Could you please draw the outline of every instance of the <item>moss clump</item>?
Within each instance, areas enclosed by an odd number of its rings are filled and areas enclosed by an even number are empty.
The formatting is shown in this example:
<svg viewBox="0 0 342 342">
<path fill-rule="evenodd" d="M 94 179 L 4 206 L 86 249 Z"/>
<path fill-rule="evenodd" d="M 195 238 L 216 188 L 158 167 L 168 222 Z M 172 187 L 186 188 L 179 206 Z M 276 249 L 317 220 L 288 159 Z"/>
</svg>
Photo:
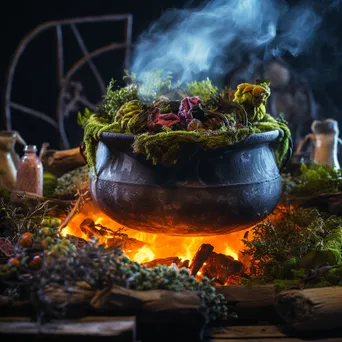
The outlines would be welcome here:
<svg viewBox="0 0 342 342">
<path fill-rule="evenodd" d="M 102 132 L 120 132 L 120 124 L 116 122 L 110 123 L 104 118 L 93 115 L 87 120 L 86 128 L 84 134 L 84 139 L 85 147 L 87 158 L 87 162 L 91 169 L 95 169 L 95 158 L 97 145 L 100 138 Z"/>
<path fill-rule="evenodd" d="M 323 250 L 314 249 L 312 250 L 301 259 L 299 266 L 304 269 L 309 269 L 317 267 L 321 265 L 325 265 L 325 264 L 333 266 L 339 264 L 341 261 L 341 250 L 337 249 L 328 248 Z"/>
<path fill-rule="evenodd" d="M 52 174 L 48 172 L 44 172 L 43 179 L 43 193 L 45 197 L 50 197 L 50 198 L 54 197 L 56 188 L 58 184 L 57 177 Z"/>
<path fill-rule="evenodd" d="M 163 132 L 153 135 L 146 133 L 141 135 L 136 138 L 133 144 L 133 152 L 145 155 L 147 159 L 152 160 L 153 164 L 161 164 L 168 165 L 176 163 L 180 155 L 181 151 L 185 148 L 197 148 L 204 151 L 213 150 L 229 146 L 242 140 L 253 133 L 253 129 L 251 127 L 239 129 L 235 132 L 229 131 L 225 131 L 215 134 L 209 133 L 204 133 L 196 131 L 189 132 L 185 131 L 171 131 Z"/>
<path fill-rule="evenodd" d="M 291 180 L 293 184 L 289 194 L 294 197 L 308 197 L 317 196 L 326 193 L 334 193 L 342 191 L 342 169 L 337 170 L 332 167 L 328 165 L 312 164 L 310 165 L 302 164 L 300 168 L 300 175 Z"/>
</svg>

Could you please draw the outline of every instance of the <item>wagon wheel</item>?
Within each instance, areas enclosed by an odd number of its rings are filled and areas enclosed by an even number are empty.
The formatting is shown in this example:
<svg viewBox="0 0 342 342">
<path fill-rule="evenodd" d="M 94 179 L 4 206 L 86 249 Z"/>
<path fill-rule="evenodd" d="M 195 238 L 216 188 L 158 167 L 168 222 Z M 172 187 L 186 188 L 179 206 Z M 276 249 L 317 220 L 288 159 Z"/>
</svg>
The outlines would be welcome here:
<svg viewBox="0 0 342 342">
<path fill-rule="evenodd" d="M 59 148 L 66 149 L 73 145 L 81 143 L 73 141 L 70 135 L 79 129 L 78 136 L 83 130 L 79 127 L 68 129 L 65 121 L 70 117 L 76 122 L 75 114 L 79 111 L 83 111 L 85 107 L 95 110 L 97 104 L 105 92 L 107 79 L 112 76 L 112 72 L 100 70 L 99 60 L 106 54 L 113 51 L 123 53 L 123 66 L 118 68 L 121 75 L 124 68 L 128 68 L 130 56 L 132 25 L 132 14 L 123 15 L 111 15 L 92 17 L 88 17 L 48 22 L 39 26 L 29 33 L 19 44 L 12 59 L 7 75 L 4 109 L 6 129 L 10 130 L 14 129 L 20 131 L 25 139 L 25 129 L 32 131 L 33 125 L 30 119 L 34 118 L 44 122 L 38 124 L 46 127 L 43 133 L 50 138 L 55 136 Z M 32 72 L 30 65 L 23 70 L 20 70 L 28 57 L 30 49 L 34 49 L 38 41 L 48 34 L 54 34 L 45 45 L 38 45 L 39 49 L 34 50 L 36 57 L 41 57 L 49 49 L 54 50 L 54 57 L 57 62 L 55 67 L 53 59 L 44 61 L 48 67 L 55 71 L 52 82 L 41 84 L 37 87 L 29 89 L 34 96 L 44 95 L 51 98 L 52 108 L 47 111 L 37 109 L 41 105 L 39 100 L 32 100 L 30 104 L 23 105 L 23 94 L 28 91 L 27 82 L 22 84 L 17 81 L 17 77 L 32 80 Z M 81 28 L 90 27 L 93 39 L 94 33 L 93 28 L 101 25 L 118 25 L 124 23 L 124 37 L 122 42 L 113 42 L 113 26 L 110 35 L 110 42 L 105 44 L 90 51 L 85 43 L 87 36 L 81 34 Z M 68 65 L 68 44 L 73 38 L 72 48 L 78 47 L 82 57 Z M 56 81 L 57 89 L 48 93 L 45 88 Z M 15 123 L 18 114 L 25 114 L 21 123 Z M 36 130 L 35 140 L 31 143 L 38 144 L 39 135 Z M 33 77 L 39 76 L 42 70 L 34 70 Z M 86 71 L 92 75 L 87 79 L 85 75 Z M 13 89 L 17 91 L 18 97 Z"/>
</svg>

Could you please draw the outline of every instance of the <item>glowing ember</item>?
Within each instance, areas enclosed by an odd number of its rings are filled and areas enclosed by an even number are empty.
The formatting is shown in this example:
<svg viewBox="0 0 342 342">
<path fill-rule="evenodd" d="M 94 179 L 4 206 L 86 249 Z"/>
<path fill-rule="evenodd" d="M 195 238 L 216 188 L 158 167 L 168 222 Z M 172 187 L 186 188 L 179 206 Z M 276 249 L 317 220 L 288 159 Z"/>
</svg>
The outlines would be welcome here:
<svg viewBox="0 0 342 342">
<path fill-rule="evenodd" d="M 151 249 L 149 247 L 143 246 L 143 247 L 139 249 L 132 259 L 137 262 L 140 263 L 142 263 L 150 261 L 154 259 L 155 259 L 155 255 Z"/>
<path fill-rule="evenodd" d="M 229 247 L 227 246 L 225 250 L 224 254 L 228 255 L 232 257 L 236 260 L 238 260 L 238 254 Z"/>
</svg>

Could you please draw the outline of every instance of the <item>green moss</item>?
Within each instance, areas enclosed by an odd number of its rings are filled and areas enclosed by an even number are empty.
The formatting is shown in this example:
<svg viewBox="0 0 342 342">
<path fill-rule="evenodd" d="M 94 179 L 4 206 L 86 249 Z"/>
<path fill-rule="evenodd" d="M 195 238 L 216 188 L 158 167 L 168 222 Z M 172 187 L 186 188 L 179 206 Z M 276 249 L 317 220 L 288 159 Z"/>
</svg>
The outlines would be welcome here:
<svg viewBox="0 0 342 342">
<path fill-rule="evenodd" d="M 49 197 L 50 198 L 54 197 L 56 188 L 58 184 L 57 177 L 52 174 L 48 172 L 44 172 L 43 181 L 43 193 L 45 197 Z"/>
<path fill-rule="evenodd" d="M 291 134 L 290 130 L 288 127 L 286 122 L 281 118 L 276 119 L 266 113 L 263 117 L 262 121 L 255 122 L 253 125 L 258 131 L 263 132 L 274 130 L 278 130 L 280 133 L 278 140 L 278 144 L 276 150 L 275 148 L 275 153 L 278 164 L 280 166 L 288 152 L 290 144 Z"/>
<path fill-rule="evenodd" d="M 297 279 L 292 279 L 294 280 L 275 280 L 273 283 L 275 288 L 275 292 L 278 293 L 282 291 L 287 290 L 291 288 L 296 288 L 300 286 L 301 280 Z"/>
<path fill-rule="evenodd" d="M 337 170 L 332 167 L 328 165 L 312 164 L 310 165 L 302 164 L 300 170 L 300 175 L 293 180 L 295 186 L 291 188 L 290 194 L 291 196 L 300 197 L 317 196 L 326 193 L 334 193 L 338 192 L 342 190 L 342 178 L 341 180 L 342 173 L 341 169 Z"/>
<path fill-rule="evenodd" d="M 331 231 L 325 238 L 325 246 L 326 248 L 330 248 L 338 250 L 342 250 L 342 226 Z"/>
<path fill-rule="evenodd" d="M 312 250 L 300 260 L 300 267 L 306 269 L 311 269 L 325 264 L 332 265 L 330 266 L 336 265 L 341 262 L 341 251 L 336 249 L 328 248 L 327 249 L 321 250 L 314 249 Z"/>
<path fill-rule="evenodd" d="M 93 115 L 88 119 L 85 129 L 84 134 L 84 141 L 86 149 L 87 162 L 91 169 L 95 169 L 95 159 L 97 144 L 102 133 L 106 131 L 107 132 L 120 132 L 120 124 L 116 122 L 110 123 L 103 118 Z"/>
<path fill-rule="evenodd" d="M 299 264 L 299 260 L 297 257 L 293 257 L 285 261 L 280 269 L 279 276 L 279 278 L 284 279 L 290 279 L 292 278 L 294 274 L 293 271 L 294 271 L 298 268 Z"/>
<path fill-rule="evenodd" d="M 204 103 L 210 100 L 212 96 L 213 95 L 217 94 L 218 90 L 218 88 L 214 86 L 210 80 L 206 78 L 206 80 L 199 81 L 195 81 L 187 83 L 185 89 L 190 96 L 198 96 Z"/>
<path fill-rule="evenodd" d="M 231 131 L 225 131 L 218 133 L 207 132 L 185 131 L 177 131 L 163 132 L 152 135 L 147 133 L 141 135 L 136 138 L 133 144 L 133 152 L 145 155 L 148 160 L 152 160 L 155 165 L 159 163 L 166 165 L 168 165 L 176 163 L 182 150 L 185 148 L 198 148 L 205 151 L 223 148 L 240 141 L 244 139 L 254 132 L 252 128 L 242 128 L 235 132 Z"/>
<path fill-rule="evenodd" d="M 334 285 L 338 285 L 341 283 L 342 279 L 342 265 L 340 265 L 336 267 L 329 270 L 326 276 L 326 280 L 331 284 Z"/>
</svg>

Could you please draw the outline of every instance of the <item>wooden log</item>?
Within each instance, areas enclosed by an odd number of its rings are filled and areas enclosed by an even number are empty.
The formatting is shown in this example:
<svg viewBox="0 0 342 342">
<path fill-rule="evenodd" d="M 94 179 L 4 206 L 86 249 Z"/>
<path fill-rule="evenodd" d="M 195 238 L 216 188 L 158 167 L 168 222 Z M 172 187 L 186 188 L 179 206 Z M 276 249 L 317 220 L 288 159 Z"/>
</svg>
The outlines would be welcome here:
<svg viewBox="0 0 342 342">
<path fill-rule="evenodd" d="M 82 166 L 86 165 L 86 162 L 81 153 L 79 148 L 72 148 L 74 149 L 62 150 L 61 151 L 55 150 L 47 150 L 42 154 L 41 159 L 43 164 L 44 170 L 51 173 L 57 177 L 61 177 L 62 175 L 75 169 Z"/>
<path fill-rule="evenodd" d="M 72 342 L 76 340 L 89 341 L 93 341 L 132 342 L 136 342 L 136 323 L 134 317 L 88 317 L 77 320 L 63 320 L 47 322 L 41 325 L 36 322 L 29 321 L 28 319 L 17 319 L 10 317 L 6 320 L 0 320 L 0 339 L 6 341 L 10 339 L 16 340 L 35 341 L 39 340 L 44 341 L 55 341 Z"/>
<path fill-rule="evenodd" d="M 224 296 L 228 306 L 230 307 L 232 311 L 236 312 L 240 320 L 279 322 L 280 318 L 277 313 L 274 306 L 276 295 L 275 289 L 273 285 L 264 285 L 262 286 L 255 286 L 251 287 L 241 286 L 217 286 L 216 291 Z"/>
<path fill-rule="evenodd" d="M 316 288 L 300 290 L 290 290 L 281 292 L 276 298 L 275 307 L 278 313 L 291 328 L 301 332 L 324 331 L 335 329 L 342 329 L 342 287 L 328 287 L 324 288 Z"/>
<path fill-rule="evenodd" d="M 211 342 L 213 339 L 226 340 L 235 340 L 241 339 L 241 341 L 245 341 L 250 339 L 255 340 L 265 341 L 272 342 L 274 338 L 275 339 L 280 339 L 285 342 L 287 341 L 282 339 L 289 337 L 277 326 L 271 325 L 245 325 L 241 326 L 237 325 L 238 326 L 226 326 L 214 327 L 209 330 L 207 335 Z M 272 338 L 271 341 L 268 340 Z"/>
<path fill-rule="evenodd" d="M 138 336 L 139 340 L 155 340 L 164 341 L 176 338 L 180 336 L 186 337 L 189 341 L 200 341 L 207 321 L 206 312 L 202 305 L 202 301 L 197 293 L 191 291 L 175 292 L 163 290 L 139 291 L 113 286 L 112 288 L 94 292 L 86 287 L 69 288 L 67 292 L 64 288 L 51 286 L 45 293 L 48 303 L 62 304 L 66 302 L 72 303 L 72 314 L 84 314 L 88 315 L 92 314 L 121 315 L 119 316 L 133 315 L 137 317 L 138 329 Z M 93 310 L 89 310 L 90 304 Z"/>
<path fill-rule="evenodd" d="M 316 208 L 321 211 L 326 212 L 337 215 L 342 215 L 342 191 L 337 193 L 333 193 L 323 194 L 317 196 L 309 197 L 294 197 L 290 198 L 291 204 L 301 207 L 306 208 Z"/>
<path fill-rule="evenodd" d="M 202 244 L 197 251 L 192 260 L 190 264 L 190 268 L 191 274 L 195 276 L 201 268 L 210 255 L 214 249 L 213 245 L 207 244 Z"/>
<path fill-rule="evenodd" d="M 156 266 L 158 265 L 162 265 L 171 266 L 172 264 L 176 264 L 177 266 L 181 263 L 181 259 L 177 257 L 168 257 L 164 258 L 161 258 L 155 259 L 149 262 L 143 263 L 143 265 L 144 265 L 151 268 Z"/>
</svg>

